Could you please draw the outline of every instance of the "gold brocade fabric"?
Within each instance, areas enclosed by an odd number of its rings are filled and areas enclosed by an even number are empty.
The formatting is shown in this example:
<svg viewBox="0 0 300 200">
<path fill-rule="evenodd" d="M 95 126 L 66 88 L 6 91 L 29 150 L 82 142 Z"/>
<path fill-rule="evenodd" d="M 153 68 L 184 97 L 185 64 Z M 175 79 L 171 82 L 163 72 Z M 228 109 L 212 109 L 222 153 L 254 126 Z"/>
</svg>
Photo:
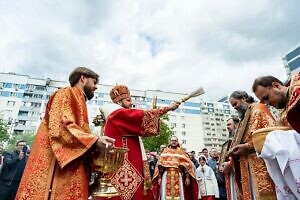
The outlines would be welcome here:
<svg viewBox="0 0 300 200">
<path fill-rule="evenodd" d="M 300 124 L 299 120 L 300 104 L 300 71 L 298 74 L 294 75 L 291 79 L 290 86 L 289 84 L 287 95 L 287 101 L 285 109 L 282 112 L 280 118 L 280 125 L 283 126 L 287 126 L 297 131 L 298 132 L 300 132 Z"/>
<path fill-rule="evenodd" d="M 251 190 L 249 174 L 251 175 L 251 177 L 255 193 L 254 195 L 256 200 L 263 200 L 268 199 L 266 200 L 276 199 L 275 187 L 273 182 L 268 173 L 264 162 L 262 159 L 257 157 L 255 153 L 254 153 L 243 156 L 240 156 L 240 160 L 241 178 L 243 199 L 247 200 L 251 199 Z M 261 104 L 254 104 L 251 111 L 251 115 L 248 123 L 246 128 L 244 136 L 241 143 L 248 143 L 250 148 L 250 153 L 254 149 L 252 139 L 252 133 L 256 130 L 267 127 L 271 126 L 275 126 L 277 125 L 274 119 L 269 111 L 265 105 Z"/>
<path fill-rule="evenodd" d="M 189 175 L 190 176 L 195 179 L 195 173 L 194 169 L 193 164 L 186 153 L 180 148 L 174 149 L 167 147 L 160 156 L 155 169 L 154 175 L 153 179 L 154 179 L 159 176 L 159 171 L 158 166 L 162 167 L 166 170 L 167 174 L 166 181 L 166 198 L 169 199 L 180 199 L 180 187 L 179 183 L 180 179 L 180 175 L 179 175 L 181 168 L 184 168 Z"/>
<path fill-rule="evenodd" d="M 66 87 L 57 91 L 51 96 L 47 105 L 45 116 L 37 132 L 35 140 L 33 144 L 29 158 L 26 165 L 16 198 L 18 200 L 46 200 L 50 199 L 61 200 L 86 200 L 88 196 L 88 187 L 89 177 L 88 170 L 84 161 L 85 155 L 96 141 L 98 137 L 91 135 L 88 123 L 87 109 L 85 99 L 83 94 L 79 88 Z"/>
<path fill-rule="evenodd" d="M 166 168 L 166 199 L 172 199 L 172 200 L 176 199 L 180 199 L 180 172 L 178 168 Z"/>
<path fill-rule="evenodd" d="M 146 110 L 144 113 L 144 115 L 142 121 L 142 130 L 143 128 L 142 135 L 143 137 L 148 136 L 154 136 L 159 134 L 159 122 L 160 118 L 163 114 L 167 113 L 168 109 L 165 107 L 158 109 L 154 109 Z"/>
</svg>

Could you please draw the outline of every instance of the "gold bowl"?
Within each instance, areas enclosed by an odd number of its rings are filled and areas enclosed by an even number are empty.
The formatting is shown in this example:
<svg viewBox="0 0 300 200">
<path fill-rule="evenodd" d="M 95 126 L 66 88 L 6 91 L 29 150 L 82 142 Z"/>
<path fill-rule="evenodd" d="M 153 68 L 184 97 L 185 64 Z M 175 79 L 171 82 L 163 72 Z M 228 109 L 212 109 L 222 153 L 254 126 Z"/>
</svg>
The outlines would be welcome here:
<svg viewBox="0 0 300 200">
<path fill-rule="evenodd" d="M 261 153 L 266 137 L 271 131 L 280 130 L 289 130 L 292 128 L 285 126 L 275 126 L 273 127 L 268 127 L 256 130 L 257 131 L 253 132 L 252 137 L 255 150 L 257 153 Z"/>
<path fill-rule="evenodd" d="M 113 172 L 120 168 L 123 164 L 123 163 L 127 149 L 125 148 L 114 147 L 113 149 L 108 152 L 102 151 L 97 151 L 93 152 L 93 169 L 96 171 L 98 171 L 104 174 L 109 174 L 107 173 Z"/>
<path fill-rule="evenodd" d="M 111 183 L 110 178 L 110 174 L 116 171 L 122 166 L 125 159 L 126 153 L 129 150 L 126 148 L 120 148 L 116 147 L 109 151 L 97 151 L 93 152 L 92 157 L 92 166 L 93 170 L 96 174 L 96 179 L 95 177 L 94 183 L 91 187 L 92 191 L 92 196 L 95 197 L 106 197 L 110 198 L 115 196 L 119 196 L 119 194 L 112 184 Z"/>
</svg>

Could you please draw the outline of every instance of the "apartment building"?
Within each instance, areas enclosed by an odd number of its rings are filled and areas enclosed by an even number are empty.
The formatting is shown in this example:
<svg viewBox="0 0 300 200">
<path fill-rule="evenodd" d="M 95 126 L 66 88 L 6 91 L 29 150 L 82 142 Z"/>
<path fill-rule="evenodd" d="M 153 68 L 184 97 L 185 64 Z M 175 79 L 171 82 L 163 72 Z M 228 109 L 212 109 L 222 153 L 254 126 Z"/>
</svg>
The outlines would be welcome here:
<svg viewBox="0 0 300 200">
<path fill-rule="evenodd" d="M 59 88 L 65 87 L 69 83 L 45 78 L 33 78 L 26 75 L 11 73 L 0 73 L 0 113 L 5 121 L 8 123 L 10 134 L 23 134 L 35 132 L 44 115 L 46 105 L 49 97 L 53 92 Z M 169 113 L 169 121 L 166 122 L 182 144 L 188 151 L 194 150 L 199 151 L 204 147 L 215 147 L 219 148 L 227 138 L 228 134 L 226 128 L 226 119 L 230 117 L 234 111 L 230 107 L 228 102 L 206 102 L 200 97 L 191 98 L 188 102 L 183 103 L 177 110 Z M 181 100 L 186 94 L 162 91 L 158 90 L 141 90 L 131 89 L 131 92 L 134 108 L 145 109 L 150 109 L 152 106 L 152 100 L 156 95 L 158 107 L 166 106 L 172 102 Z M 112 103 L 110 99 L 109 92 L 113 85 L 99 84 L 97 90 L 93 99 L 87 102 L 90 122 L 99 112 L 99 108 L 105 104 Z M 91 128 L 94 128 L 91 123 Z"/>
<path fill-rule="evenodd" d="M 285 56 L 283 58 L 283 63 L 287 73 L 287 75 L 290 79 L 291 75 L 293 75 L 299 72 L 300 72 L 300 46 L 295 49 L 291 51 Z"/>
</svg>

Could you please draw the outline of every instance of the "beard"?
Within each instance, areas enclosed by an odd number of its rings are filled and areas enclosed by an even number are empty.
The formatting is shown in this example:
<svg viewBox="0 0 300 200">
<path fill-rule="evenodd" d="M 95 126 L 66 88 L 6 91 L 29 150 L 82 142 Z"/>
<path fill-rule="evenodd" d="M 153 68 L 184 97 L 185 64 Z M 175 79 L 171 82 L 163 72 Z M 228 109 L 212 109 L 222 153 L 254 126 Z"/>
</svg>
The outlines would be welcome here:
<svg viewBox="0 0 300 200">
<path fill-rule="evenodd" d="M 227 132 L 229 132 L 229 138 L 232 138 L 233 137 L 235 132 L 233 131 L 235 130 L 231 130 Z"/>
<path fill-rule="evenodd" d="M 287 95 L 283 95 L 282 94 L 281 99 L 278 103 L 276 107 L 276 108 L 281 109 L 285 108 L 286 106 L 287 99 Z"/>
<path fill-rule="evenodd" d="M 92 99 L 94 95 L 94 91 L 87 85 L 85 85 L 84 88 L 84 92 L 88 100 L 91 100 Z"/>
<path fill-rule="evenodd" d="M 244 117 L 247 109 L 248 108 L 247 104 L 241 104 L 239 108 L 237 109 L 238 115 L 241 120 L 243 120 Z"/>
</svg>

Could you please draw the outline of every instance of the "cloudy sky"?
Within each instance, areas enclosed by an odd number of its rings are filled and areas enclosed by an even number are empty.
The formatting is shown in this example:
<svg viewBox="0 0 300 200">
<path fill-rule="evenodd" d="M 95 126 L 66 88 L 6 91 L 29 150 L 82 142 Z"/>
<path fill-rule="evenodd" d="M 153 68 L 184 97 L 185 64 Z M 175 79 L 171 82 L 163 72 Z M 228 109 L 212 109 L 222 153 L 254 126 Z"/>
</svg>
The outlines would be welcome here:
<svg viewBox="0 0 300 200">
<path fill-rule="evenodd" d="M 146 1 L 132 0 L 109 0 L 105 1 L 97 0 L 9 0 L 0 0 L 0 72 L 13 72 L 21 74 L 27 74 L 32 77 L 47 77 L 57 80 L 67 80 L 68 75 L 75 66 L 87 66 L 99 73 L 103 84 L 125 84 L 134 89 L 157 89 L 174 92 L 187 93 L 202 85 L 206 91 L 204 98 L 210 100 L 216 100 L 225 95 L 230 94 L 233 90 L 242 89 L 250 92 L 252 83 L 255 78 L 262 75 L 273 75 L 285 81 L 286 75 L 282 60 L 287 53 L 300 45 L 299 39 L 300 31 L 300 19 L 299 15 L 300 1 L 296 0 L 253 0 L 249 1 L 233 0 L 216 1 L 212 0 L 191 0 L 179 1 L 150 0 Z"/>
</svg>

